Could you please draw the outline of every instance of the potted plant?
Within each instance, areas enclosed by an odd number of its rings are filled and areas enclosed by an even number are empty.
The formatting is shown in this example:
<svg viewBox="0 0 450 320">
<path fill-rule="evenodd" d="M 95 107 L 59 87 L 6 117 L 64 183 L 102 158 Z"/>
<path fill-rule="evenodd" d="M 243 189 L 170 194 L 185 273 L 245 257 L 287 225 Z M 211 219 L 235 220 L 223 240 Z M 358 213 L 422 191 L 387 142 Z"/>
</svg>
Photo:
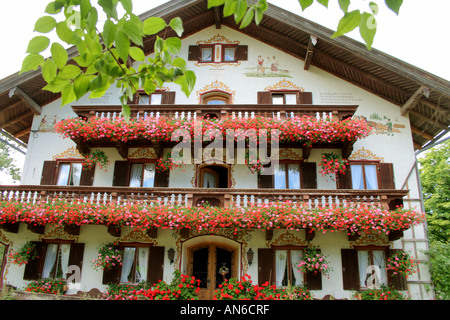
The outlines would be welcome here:
<svg viewBox="0 0 450 320">
<path fill-rule="evenodd" d="M 123 250 L 118 249 L 115 243 L 105 243 L 100 245 L 98 249 L 98 254 L 97 258 L 92 261 L 92 263 L 95 269 L 110 270 L 122 264 L 123 258 Z"/>
<path fill-rule="evenodd" d="M 37 252 L 35 244 L 29 241 L 28 241 L 21 247 L 20 247 L 18 251 L 14 253 L 14 252 L 9 255 L 9 259 L 10 258 L 12 263 L 20 266 L 24 264 L 26 264 L 32 260 L 38 257 L 38 252 Z"/>
<path fill-rule="evenodd" d="M 319 248 L 313 247 L 304 249 L 303 256 L 301 261 L 299 261 L 298 268 L 303 272 L 310 272 L 316 274 L 322 273 L 324 275 L 328 275 L 332 269 L 325 255 L 322 254 Z"/>
<path fill-rule="evenodd" d="M 415 272 L 417 264 L 410 256 L 407 252 L 402 251 L 398 251 L 393 254 L 387 259 L 386 268 L 387 270 L 392 271 L 392 276 L 403 276 L 407 277 Z"/>
<path fill-rule="evenodd" d="M 336 174 L 345 174 L 348 167 L 348 161 L 342 158 L 342 156 L 332 152 L 330 153 L 324 153 L 320 162 L 319 161 L 319 166 L 321 167 L 320 171 L 323 176 L 330 175 L 335 181 L 336 177 Z"/>
</svg>

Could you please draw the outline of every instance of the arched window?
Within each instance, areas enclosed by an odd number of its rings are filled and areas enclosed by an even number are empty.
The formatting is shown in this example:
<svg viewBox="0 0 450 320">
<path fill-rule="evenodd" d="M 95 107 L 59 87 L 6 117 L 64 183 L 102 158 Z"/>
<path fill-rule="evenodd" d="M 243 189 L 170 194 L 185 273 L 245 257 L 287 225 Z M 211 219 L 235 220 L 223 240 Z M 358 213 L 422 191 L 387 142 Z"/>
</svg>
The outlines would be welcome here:
<svg viewBox="0 0 450 320">
<path fill-rule="evenodd" d="M 231 104 L 231 95 L 228 93 L 221 91 L 210 91 L 212 92 L 208 92 L 201 95 L 201 104 L 215 105 L 222 104 Z"/>
</svg>

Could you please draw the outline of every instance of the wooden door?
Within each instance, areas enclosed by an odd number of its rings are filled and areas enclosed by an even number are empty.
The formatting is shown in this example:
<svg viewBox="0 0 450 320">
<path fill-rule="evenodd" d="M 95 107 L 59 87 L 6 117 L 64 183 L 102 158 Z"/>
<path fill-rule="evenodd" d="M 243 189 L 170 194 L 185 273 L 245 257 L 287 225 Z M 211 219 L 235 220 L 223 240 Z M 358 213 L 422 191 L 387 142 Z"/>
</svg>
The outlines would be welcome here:
<svg viewBox="0 0 450 320">
<path fill-rule="evenodd" d="M 218 244 L 203 244 L 190 249 L 189 260 L 189 274 L 200 280 L 200 287 L 199 296 L 200 300 L 212 300 L 216 289 L 218 288 L 225 278 L 229 279 L 232 277 L 236 277 L 237 271 L 236 250 L 230 247 Z M 229 271 L 226 273 L 221 273 L 223 267 Z"/>
</svg>

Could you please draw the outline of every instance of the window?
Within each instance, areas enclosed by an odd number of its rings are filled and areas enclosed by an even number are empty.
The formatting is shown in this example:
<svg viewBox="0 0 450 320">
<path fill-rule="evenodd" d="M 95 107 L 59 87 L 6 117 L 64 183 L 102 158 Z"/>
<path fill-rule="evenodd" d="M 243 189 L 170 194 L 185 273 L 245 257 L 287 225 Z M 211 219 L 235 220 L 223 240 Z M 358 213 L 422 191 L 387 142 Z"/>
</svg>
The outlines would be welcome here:
<svg viewBox="0 0 450 320">
<path fill-rule="evenodd" d="M 302 257 L 302 250 L 298 249 L 276 249 L 275 252 L 275 283 L 277 287 L 284 286 L 293 285 L 291 286 L 300 285 L 303 283 L 303 273 L 298 270 L 297 266 Z"/>
<path fill-rule="evenodd" d="M 201 103 L 204 104 L 214 105 L 221 104 L 230 104 L 231 102 L 231 95 L 225 92 L 219 91 L 210 91 L 212 92 L 208 92 L 201 95 Z"/>
<path fill-rule="evenodd" d="M 272 93 L 272 104 L 285 104 L 290 105 L 297 104 L 297 98 L 298 94 L 295 92 L 291 93 L 285 92 L 287 93 Z"/>
<path fill-rule="evenodd" d="M 360 288 L 366 288 L 375 284 L 375 277 L 377 277 L 379 285 L 387 284 L 386 259 L 386 251 L 383 249 L 371 249 L 369 250 L 357 250 L 358 254 L 358 258 L 359 280 Z"/>
<path fill-rule="evenodd" d="M 129 186 L 132 187 L 154 187 L 155 179 L 156 163 L 133 163 L 131 166 L 131 170 Z"/>
<path fill-rule="evenodd" d="M 46 251 L 45 255 L 43 268 L 42 273 L 42 278 L 57 279 L 61 279 L 66 278 L 66 275 L 68 267 L 70 250 L 71 245 L 62 243 L 48 243 L 46 247 Z"/>
<path fill-rule="evenodd" d="M 248 59 L 248 46 L 244 45 L 230 44 L 217 44 L 205 44 L 195 45 L 189 46 L 188 61 L 197 61 L 201 63 L 232 63 L 240 61 L 244 61 Z"/>
<path fill-rule="evenodd" d="M 351 173 L 352 183 L 353 189 L 366 189 L 373 190 L 378 189 L 377 164 L 373 163 L 352 163 L 350 167 L 351 167 Z"/>
<path fill-rule="evenodd" d="M 175 102 L 175 92 L 173 91 L 156 91 L 152 93 L 149 95 L 143 91 L 140 90 L 134 97 L 132 104 L 145 105 L 157 105 L 174 104 Z"/>
<path fill-rule="evenodd" d="M 149 261 L 150 247 L 128 246 L 123 246 L 124 254 L 122 268 L 120 278 L 120 282 L 125 283 L 133 283 L 146 282 L 148 273 Z"/>
<path fill-rule="evenodd" d="M 274 171 L 274 189 L 300 189 L 300 164 L 290 163 L 288 164 L 281 164 L 277 165 Z"/>
<path fill-rule="evenodd" d="M 82 163 L 80 162 L 68 162 L 66 163 L 60 163 L 59 166 L 57 180 L 56 184 L 61 186 L 62 185 L 79 186 L 80 184 L 81 177 L 82 171 Z"/>
</svg>

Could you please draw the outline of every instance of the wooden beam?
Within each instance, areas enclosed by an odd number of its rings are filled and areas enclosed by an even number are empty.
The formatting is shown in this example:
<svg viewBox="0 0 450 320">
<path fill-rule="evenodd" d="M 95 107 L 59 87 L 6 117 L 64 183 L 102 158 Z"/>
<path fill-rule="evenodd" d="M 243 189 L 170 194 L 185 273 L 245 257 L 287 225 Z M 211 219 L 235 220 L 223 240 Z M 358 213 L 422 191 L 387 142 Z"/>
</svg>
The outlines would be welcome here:
<svg viewBox="0 0 450 320">
<path fill-rule="evenodd" d="M 406 116 L 412 109 L 414 109 L 417 104 L 419 99 L 426 91 L 429 91 L 429 89 L 427 90 L 427 88 L 422 85 L 416 90 L 416 91 L 407 101 L 401 108 L 401 114 L 402 116 Z"/>
<path fill-rule="evenodd" d="M 13 87 L 9 92 L 9 96 L 10 98 L 14 95 L 18 96 L 20 99 L 24 101 L 32 112 L 37 115 L 41 115 L 42 113 L 42 108 L 24 92 L 18 87 Z"/>
<path fill-rule="evenodd" d="M 419 135 L 424 138 L 430 140 L 430 141 L 434 139 L 433 135 L 430 134 L 413 126 L 411 126 L 411 128 L 412 132 L 418 135 Z"/>
<path fill-rule="evenodd" d="M 221 29 L 222 21 L 222 14 L 220 10 L 222 10 L 222 6 L 218 7 L 214 7 L 214 19 L 216 27 L 216 29 Z"/>
<path fill-rule="evenodd" d="M 29 126 L 28 128 L 27 128 L 16 133 L 14 135 L 15 138 L 19 138 L 25 135 L 30 133 L 31 129 Z"/>
<path fill-rule="evenodd" d="M 304 69 L 304 70 L 308 70 L 311 63 L 315 45 L 316 45 L 317 41 L 317 37 L 310 35 L 310 37 L 306 54 L 305 58 Z"/>
</svg>

